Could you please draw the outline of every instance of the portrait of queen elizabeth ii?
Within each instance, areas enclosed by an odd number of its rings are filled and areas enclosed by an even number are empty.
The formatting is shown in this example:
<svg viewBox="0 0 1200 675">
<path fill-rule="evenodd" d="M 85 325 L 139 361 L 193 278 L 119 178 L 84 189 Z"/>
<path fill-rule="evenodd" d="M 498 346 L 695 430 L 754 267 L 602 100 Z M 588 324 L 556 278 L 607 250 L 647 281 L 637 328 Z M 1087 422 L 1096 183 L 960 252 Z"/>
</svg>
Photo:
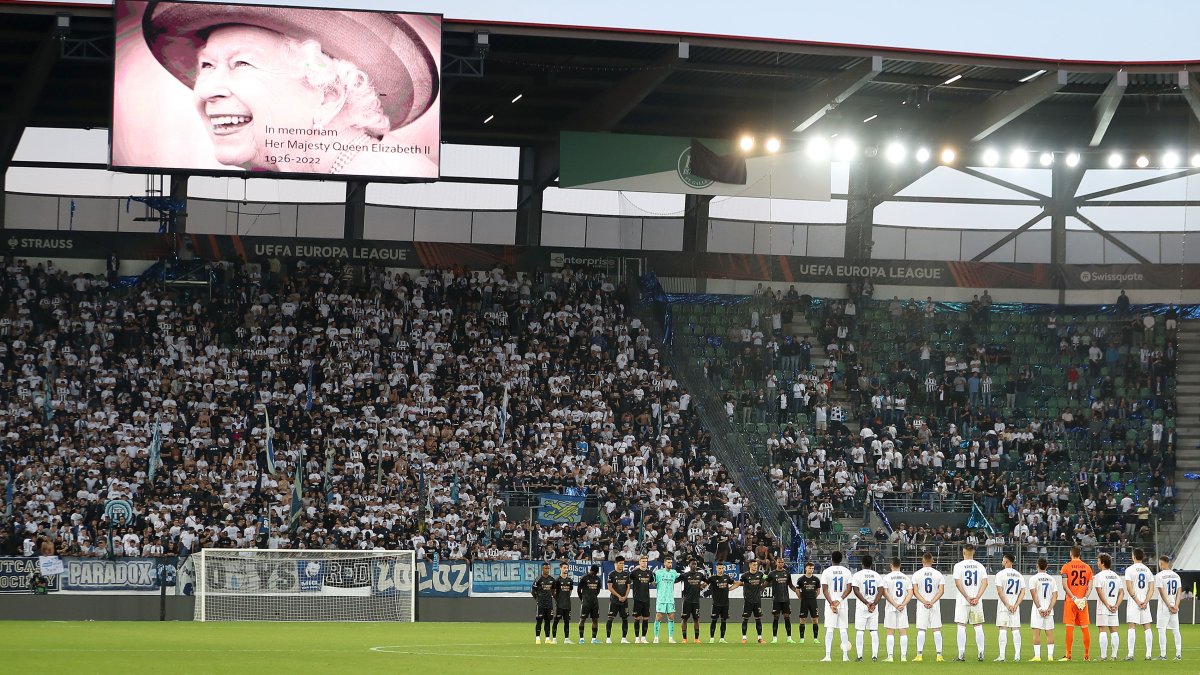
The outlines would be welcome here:
<svg viewBox="0 0 1200 675">
<path fill-rule="evenodd" d="M 116 92 L 114 103 L 113 164 L 130 166 L 356 176 L 437 178 L 440 16 L 279 7 L 153 1 L 125 3 L 144 5 L 136 31 L 153 61 L 179 84 L 164 85 L 160 96 L 186 97 L 188 112 L 180 101 L 170 100 L 165 119 L 151 117 L 145 123 L 158 128 L 133 135 L 121 127 L 122 106 L 145 101 L 148 87 L 122 71 L 122 46 L 129 53 L 141 46 L 126 43 L 119 13 Z M 128 119 L 147 118 L 145 108 L 129 111 Z M 123 84 L 132 92 L 128 100 L 122 100 Z M 179 122 L 172 134 L 170 122 Z M 174 138 L 187 133 L 195 138 Z"/>
</svg>

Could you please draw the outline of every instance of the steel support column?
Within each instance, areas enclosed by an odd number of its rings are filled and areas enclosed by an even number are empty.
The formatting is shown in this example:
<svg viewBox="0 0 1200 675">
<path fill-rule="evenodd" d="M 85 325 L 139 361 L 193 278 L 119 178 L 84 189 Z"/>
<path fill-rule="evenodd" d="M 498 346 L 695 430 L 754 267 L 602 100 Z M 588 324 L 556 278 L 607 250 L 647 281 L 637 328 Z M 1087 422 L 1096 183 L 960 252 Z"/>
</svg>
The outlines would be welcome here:
<svg viewBox="0 0 1200 675">
<path fill-rule="evenodd" d="M 708 195 L 685 194 L 683 243 L 683 253 L 703 253 L 707 252 L 709 229 L 709 208 L 713 197 Z"/>
<path fill-rule="evenodd" d="M 848 179 L 847 214 L 844 251 L 844 257 L 851 260 L 861 260 L 870 259 L 873 242 L 873 209 L 879 204 L 873 180 L 874 176 L 880 169 L 877 158 L 864 158 L 850 164 Z"/>
<path fill-rule="evenodd" d="M 543 190 L 553 183 L 559 171 L 557 144 L 532 147 L 522 147 L 519 155 L 518 197 L 516 210 L 515 245 L 540 246 L 542 237 Z"/>
<path fill-rule="evenodd" d="M 367 182 L 363 181 L 349 181 L 346 185 L 345 216 L 344 239 L 348 241 L 358 241 L 364 239 L 365 223 L 365 214 Z"/>
<path fill-rule="evenodd" d="M 170 198 L 172 202 L 176 202 L 184 204 L 184 209 L 180 212 L 175 214 L 175 232 L 180 235 L 187 235 L 187 210 L 186 206 L 188 198 L 188 175 L 172 175 L 170 178 Z"/>
</svg>

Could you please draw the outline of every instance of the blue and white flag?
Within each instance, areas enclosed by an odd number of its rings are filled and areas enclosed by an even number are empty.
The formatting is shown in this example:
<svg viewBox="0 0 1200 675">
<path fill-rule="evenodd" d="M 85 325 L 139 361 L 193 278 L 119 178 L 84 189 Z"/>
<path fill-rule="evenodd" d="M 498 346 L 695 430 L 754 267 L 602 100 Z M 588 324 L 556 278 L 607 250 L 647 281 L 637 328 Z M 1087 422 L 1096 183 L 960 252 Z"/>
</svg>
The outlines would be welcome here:
<svg viewBox="0 0 1200 675">
<path fill-rule="evenodd" d="M 274 476 L 276 469 L 276 465 L 273 441 L 273 430 L 270 423 L 268 407 L 264 403 L 264 408 L 266 444 L 266 472 Z"/>
<path fill-rule="evenodd" d="M 543 493 L 539 495 L 538 522 L 544 525 L 552 525 L 562 523 L 576 523 L 581 522 L 584 505 L 586 497 L 582 496 L 562 495 L 551 493 Z"/>
<path fill-rule="evenodd" d="M 148 475 L 151 482 L 154 480 L 158 466 L 161 464 L 161 430 L 159 417 L 156 413 L 154 428 L 153 438 L 149 448 L 149 464 Z"/>
<path fill-rule="evenodd" d="M 506 428 L 508 420 L 509 391 L 508 384 L 505 383 L 500 409 L 498 414 L 499 420 L 499 445 L 504 445 L 506 433 Z"/>
<path fill-rule="evenodd" d="M 7 519 L 12 516 L 15 482 L 15 473 L 13 463 L 9 461 L 7 468 L 7 478 L 5 508 L 4 514 Z"/>
<path fill-rule="evenodd" d="M 296 461 L 291 493 L 291 500 L 289 518 L 289 532 L 294 534 L 299 527 L 303 508 L 303 484 L 304 444 L 298 444 L 299 452 Z M 267 446 L 270 447 L 270 441 Z"/>
<path fill-rule="evenodd" d="M 313 365 L 310 364 L 308 375 L 308 379 L 306 393 L 307 391 L 306 411 L 312 411 L 314 403 L 313 384 Z"/>
</svg>

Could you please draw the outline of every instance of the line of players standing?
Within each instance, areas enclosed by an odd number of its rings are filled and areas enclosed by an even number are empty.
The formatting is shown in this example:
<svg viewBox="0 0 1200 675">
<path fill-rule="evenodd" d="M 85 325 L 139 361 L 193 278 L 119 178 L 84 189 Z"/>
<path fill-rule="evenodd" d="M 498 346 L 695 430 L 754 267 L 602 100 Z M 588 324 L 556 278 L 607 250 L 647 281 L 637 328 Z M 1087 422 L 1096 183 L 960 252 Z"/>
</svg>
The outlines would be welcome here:
<svg viewBox="0 0 1200 675">
<path fill-rule="evenodd" d="M 790 598 L 793 592 L 800 601 L 800 642 L 804 643 L 806 623 L 811 622 L 814 641 L 819 644 L 818 598 L 825 599 L 824 620 L 827 630 L 840 632 L 843 661 L 849 661 L 849 596 L 855 596 L 856 660 L 862 661 L 865 634 L 871 635 L 871 660 L 878 660 L 879 607 L 884 607 L 884 627 L 887 632 L 887 661 L 894 661 L 895 639 L 899 636 L 901 661 L 908 660 L 908 603 L 916 604 L 917 646 L 915 661 L 922 661 L 927 632 L 933 632 L 937 661 L 943 661 L 940 601 L 945 592 L 945 576 L 932 566 L 932 556 L 925 554 L 922 567 L 910 576 L 900 571 L 900 560 L 892 559 L 890 574 L 876 573 L 871 556 L 864 556 L 858 573 L 841 565 L 842 555 L 835 551 L 831 565 L 816 576 L 811 562 L 794 582 L 781 558 L 770 571 L 761 570 L 754 560 L 736 581 L 717 563 L 714 575 L 705 574 L 699 561 L 691 561 L 688 573 L 676 573 L 669 558 L 658 571 L 650 571 L 645 556 L 632 571 L 626 571 L 624 558 L 617 559 L 607 587 L 610 596 L 605 643 L 611 643 L 614 619 L 621 616 L 621 643 L 628 643 L 628 598 L 633 595 L 634 643 L 648 643 L 651 586 L 657 587 L 653 641 L 658 644 L 662 617 L 668 617 L 668 642 L 674 643 L 674 583 L 683 583 L 683 643 L 687 643 L 687 621 L 692 619 L 694 643 L 700 644 L 700 597 L 713 597 L 708 641 L 725 640 L 730 591 L 743 588 L 742 643 L 748 643 L 748 620 L 754 618 L 758 643 L 765 643 L 762 622 L 762 591 L 769 587 L 773 596 L 773 643 L 777 643 L 780 618 L 784 623 L 788 643 L 793 643 Z M 1014 647 L 1014 660 L 1021 660 L 1021 603 L 1027 594 L 1031 600 L 1030 625 L 1034 634 L 1034 661 L 1040 661 L 1044 642 L 1049 660 L 1054 659 L 1054 607 L 1062 595 L 1067 642 L 1065 660 L 1072 660 L 1073 628 L 1082 628 L 1085 661 L 1090 659 L 1090 624 L 1087 596 L 1096 590 L 1101 659 L 1116 660 L 1119 649 L 1119 603 L 1126 601 L 1128 631 L 1126 660 L 1132 662 L 1137 629 L 1144 630 L 1145 659 L 1152 659 L 1153 622 L 1160 632 L 1160 660 L 1166 660 L 1168 630 L 1174 634 L 1177 660 L 1182 658 L 1178 613 L 1183 584 L 1166 556 L 1160 557 L 1157 575 L 1144 564 L 1144 552 L 1137 548 L 1123 578 L 1111 569 L 1111 557 L 1102 554 L 1097 561 L 1101 571 L 1096 576 L 1075 547 L 1070 561 L 1060 569 L 1062 584 L 1047 572 L 1047 560 L 1038 559 L 1038 573 L 1026 580 L 1007 555 L 995 579 L 1000 656 L 996 661 L 1004 661 L 1010 636 Z M 957 626 L 958 661 L 965 661 L 967 625 L 973 626 L 979 661 L 985 652 L 982 600 L 989 583 L 986 567 L 974 559 L 974 547 L 967 544 L 951 575 L 957 592 L 954 622 Z M 530 590 L 538 603 L 536 642 L 556 643 L 559 623 L 563 624 L 565 644 L 570 644 L 572 578 L 567 564 L 561 565 L 559 577 L 551 577 L 548 562 Z M 582 612 L 579 627 L 579 643 L 584 645 L 586 620 L 592 621 L 592 643 L 598 643 L 600 568 L 594 564 L 578 584 Z M 1157 622 L 1151 618 L 1150 601 L 1158 600 Z M 833 642 L 827 639 L 825 661 L 830 661 Z"/>
</svg>

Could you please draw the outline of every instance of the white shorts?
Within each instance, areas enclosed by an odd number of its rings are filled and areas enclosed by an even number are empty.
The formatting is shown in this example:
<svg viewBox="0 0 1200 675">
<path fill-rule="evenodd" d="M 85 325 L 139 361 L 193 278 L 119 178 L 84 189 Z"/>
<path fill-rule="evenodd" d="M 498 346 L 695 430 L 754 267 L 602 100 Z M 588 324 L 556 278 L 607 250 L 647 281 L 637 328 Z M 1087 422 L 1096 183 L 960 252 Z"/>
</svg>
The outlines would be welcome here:
<svg viewBox="0 0 1200 675">
<path fill-rule="evenodd" d="M 965 600 L 960 599 L 956 601 L 954 622 L 957 624 L 980 624 L 984 622 L 982 607 L 982 602 L 974 606 L 969 605 Z"/>
<path fill-rule="evenodd" d="M 1179 629 L 1179 613 L 1171 614 L 1164 603 L 1160 603 L 1157 612 L 1157 617 L 1156 626 L 1160 629 Z"/>
<path fill-rule="evenodd" d="M 1021 621 L 1019 605 L 1017 612 L 1010 612 L 1003 603 L 997 602 L 997 612 L 996 627 L 1003 629 L 1019 629 L 1021 626 Z"/>
<path fill-rule="evenodd" d="M 1120 627 L 1119 615 L 1115 612 L 1108 612 L 1098 602 L 1096 616 L 1096 623 L 1097 627 Z"/>
<path fill-rule="evenodd" d="M 935 629 L 940 629 L 942 626 L 941 607 L 940 602 L 934 602 L 932 608 L 926 608 L 923 603 L 918 603 L 916 613 L 916 625 L 918 630 Z"/>
<path fill-rule="evenodd" d="M 855 609 L 855 629 L 861 631 L 874 631 L 879 629 L 879 611 L 878 606 L 874 612 L 869 612 L 864 604 L 859 603 Z"/>
<path fill-rule="evenodd" d="M 909 628 L 909 623 L 907 605 L 901 610 L 897 610 L 889 604 L 885 609 L 884 622 L 885 629 L 906 630 Z"/>
<path fill-rule="evenodd" d="M 1127 609 L 1126 613 L 1127 619 L 1127 623 L 1135 625 L 1146 625 L 1153 622 L 1152 614 L 1148 604 L 1145 609 L 1140 609 L 1136 603 L 1131 601 L 1126 604 Z"/>
<path fill-rule="evenodd" d="M 849 624 L 850 604 L 846 601 L 842 601 L 839 607 L 839 611 L 834 613 L 830 604 L 826 603 L 824 612 L 823 621 L 825 624 L 826 631 L 836 628 L 847 629 Z"/>
<path fill-rule="evenodd" d="M 1055 630 L 1054 612 L 1051 612 L 1049 616 L 1043 617 L 1038 609 L 1034 607 L 1031 612 L 1030 628 L 1036 630 Z"/>
</svg>

